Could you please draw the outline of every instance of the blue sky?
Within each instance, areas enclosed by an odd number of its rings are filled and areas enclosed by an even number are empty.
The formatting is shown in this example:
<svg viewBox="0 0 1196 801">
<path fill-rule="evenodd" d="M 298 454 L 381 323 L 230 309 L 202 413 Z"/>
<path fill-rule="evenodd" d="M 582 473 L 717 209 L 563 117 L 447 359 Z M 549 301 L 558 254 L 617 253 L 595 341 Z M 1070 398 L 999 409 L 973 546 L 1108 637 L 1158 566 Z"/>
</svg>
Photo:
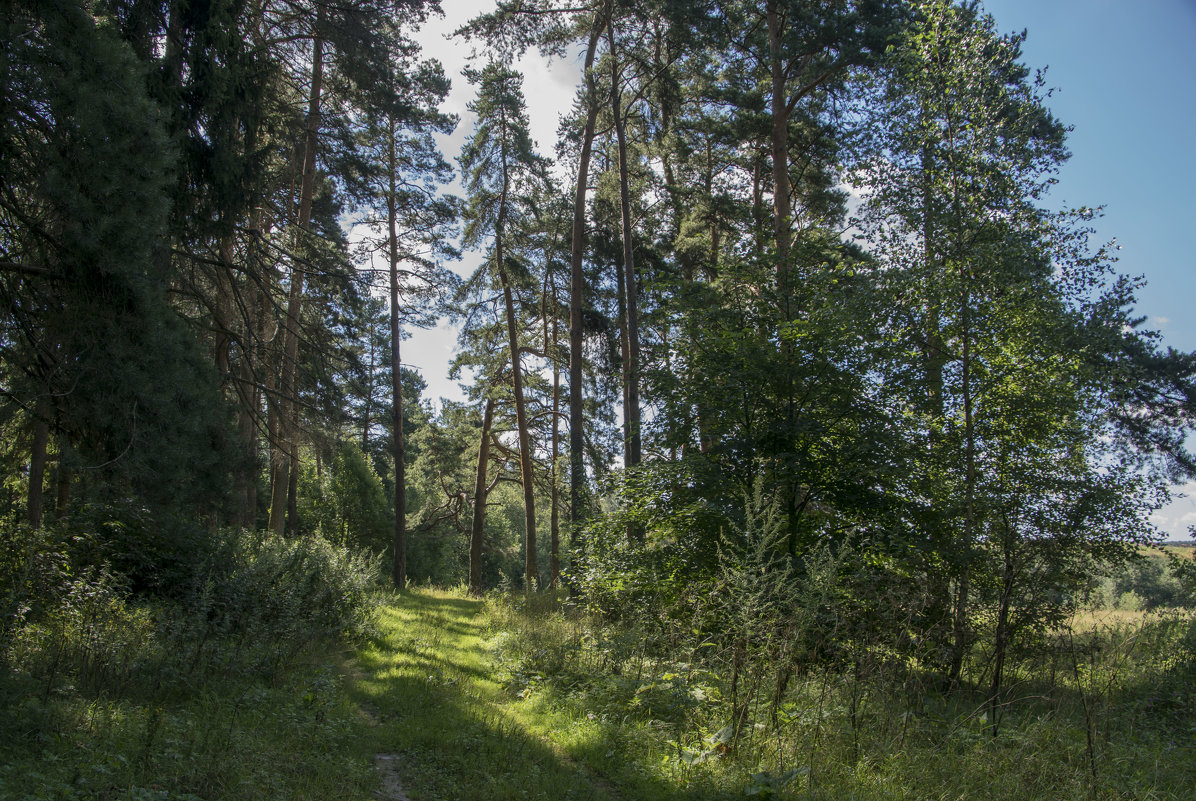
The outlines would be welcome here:
<svg viewBox="0 0 1196 801">
<path fill-rule="evenodd" d="M 1196 349 L 1196 317 L 1188 313 L 1196 291 L 1196 252 L 1188 234 L 1196 225 L 1196 51 L 1196 0 L 989 0 L 983 4 L 1004 32 L 1028 30 L 1023 59 L 1032 68 L 1046 67 L 1047 86 L 1056 88 L 1048 103 L 1061 121 L 1074 127 L 1068 141 L 1072 155 L 1052 196 L 1061 205 L 1105 205 L 1105 215 L 1097 227 L 1103 239 L 1117 239 L 1120 246 L 1119 273 L 1145 276 L 1149 284 L 1139 294 L 1139 309 L 1164 336 L 1164 343 L 1186 350 Z"/>
<path fill-rule="evenodd" d="M 1147 285 L 1139 291 L 1138 313 L 1147 318 L 1146 325 L 1163 333 L 1163 343 L 1181 350 L 1196 350 L 1196 317 L 1190 311 L 1196 298 L 1196 249 L 1191 236 L 1196 227 L 1196 0 L 988 0 L 983 5 L 1004 32 L 1028 30 L 1023 52 L 1026 65 L 1046 69 L 1047 86 L 1056 88 L 1048 103 L 1058 118 L 1074 128 L 1068 140 L 1072 154 L 1051 197 L 1057 206 L 1104 205 L 1105 215 L 1096 225 L 1101 240 L 1116 239 L 1120 246 L 1118 272 L 1146 278 Z M 1172 539 L 1188 539 L 1188 527 L 1196 524 L 1196 481 L 1175 490 L 1186 495 L 1155 514 L 1154 521 Z"/>
<path fill-rule="evenodd" d="M 1196 294 L 1196 244 L 1189 235 L 1196 225 L 1196 0 L 989 0 L 983 4 L 1002 32 L 1029 31 L 1023 52 L 1027 66 L 1047 69 L 1046 85 L 1055 89 L 1048 103 L 1059 119 L 1074 128 L 1068 140 L 1072 158 L 1063 168 L 1048 204 L 1053 207 L 1105 206 L 1105 214 L 1096 224 L 1099 239 L 1120 244 L 1118 272 L 1144 276 L 1148 284 L 1139 292 L 1138 311 L 1169 346 L 1196 351 L 1196 317 L 1187 312 Z M 552 153 L 559 113 L 569 107 L 579 75 L 578 65 L 569 61 L 546 64 L 532 53 L 522 63 L 533 133 L 542 153 Z M 454 158 L 473 123 L 465 108 L 473 90 L 459 74 L 469 47 L 440 37 L 492 3 L 488 0 L 447 0 L 445 18 L 433 21 L 421 37 L 455 80 L 445 109 L 462 115 L 456 134 L 442 143 L 444 152 Z M 456 331 L 446 324 L 432 331 L 416 332 L 404 350 L 428 383 L 427 398 L 462 398 L 460 389 L 444 375 L 455 344 Z M 1196 482 L 1179 489 L 1194 497 L 1178 500 L 1155 516 L 1155 521 L 1171 538 L 1186 538 L 1187 526 L 1196 524 Z M 464 273 L 477 265 L 469 259 L 458 267 Z"/>
</svg>

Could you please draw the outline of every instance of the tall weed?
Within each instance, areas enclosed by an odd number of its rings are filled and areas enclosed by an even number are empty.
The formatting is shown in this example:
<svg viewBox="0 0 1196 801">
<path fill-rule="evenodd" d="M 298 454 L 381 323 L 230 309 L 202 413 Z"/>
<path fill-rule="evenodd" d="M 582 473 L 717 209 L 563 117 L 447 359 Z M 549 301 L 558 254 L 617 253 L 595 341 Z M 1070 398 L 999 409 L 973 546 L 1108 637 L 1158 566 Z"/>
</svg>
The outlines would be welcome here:
<svg viewBox="0 0 1196 801">
<path fill-rule="evenodd" d="M 226 532 L 172 600 L 132 595 L 123 577 L 104 566 L 87 566 L 76 572 L 52 538 L 26 535 L 24 551 L 10 551 L 4 574 L 5 613 L 1 655 L 10 671 L 35 679 L 46 696 L 59 684 L 90 694 L 120 695 L 133 688 L 153 695 L 170 688 L 191 687 L 230 672 L 273 677 L 315 643 L 369 633 L 373 614 L 372 596 L 378 572 L 376 559 L 315 539 L 287 540 L 243 532 Z"/>
</svg>

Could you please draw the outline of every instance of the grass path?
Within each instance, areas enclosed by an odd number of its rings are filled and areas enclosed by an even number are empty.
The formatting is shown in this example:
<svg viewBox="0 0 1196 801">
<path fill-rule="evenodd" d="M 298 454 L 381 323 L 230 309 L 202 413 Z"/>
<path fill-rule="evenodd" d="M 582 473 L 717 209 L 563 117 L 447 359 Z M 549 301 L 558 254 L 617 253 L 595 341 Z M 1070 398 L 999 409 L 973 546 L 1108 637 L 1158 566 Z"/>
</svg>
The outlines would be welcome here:
<svg viewBox="0 0 1196 801">
<path fill-rule="evenodd" d="M 593 750 L 592 731 L 582 723 L 568 732 L 568 724 L 544 719 L 532 705 L 513 696 L 492 677 L 484 644 L 483 603 L 438 591 L 408 592 L 381 610 L 378 639 L 358 651 L 354 664 L 356 674 L 348 692 L 368 720 L 368 747 L 372 749 L 384 783 L 380 798 L 420 800 L 499 801 L 506 799 L 582 800 L 617 799 L 609 784 L 577 757 Z"/>
</svg>

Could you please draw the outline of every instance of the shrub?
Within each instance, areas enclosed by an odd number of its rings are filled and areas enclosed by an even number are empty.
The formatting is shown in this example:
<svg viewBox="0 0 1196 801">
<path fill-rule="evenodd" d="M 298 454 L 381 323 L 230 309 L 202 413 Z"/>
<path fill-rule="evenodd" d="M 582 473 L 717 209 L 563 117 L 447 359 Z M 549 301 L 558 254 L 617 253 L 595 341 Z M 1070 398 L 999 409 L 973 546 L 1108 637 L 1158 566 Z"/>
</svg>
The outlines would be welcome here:
<svg viewBox="0 0 1196 801">
<path fill-rule="evenodd" d="M 1118 575 L 1113 584 L 1113 597 L 1117 599 L 1117 608 L 1125 609 L 1190 608 L 1196 604 L 1196 595 L 1185 581 L 1185 563 L 1174 556 L 1168 559 L 1161 555 L 1148 555 L 1130 562 Z"/>
<path fill-rule="evenodd" d="M 50 533 L 23 531 L 6 533 L 5 562 L 0 566 L 5 616 L 0 656 L 12 669 L 37 680 L 47 696 L 56 684 L 68 681 L 81 691 L 118 693 L 137 683 L 150 694 L 174 687 L 197 685 L 230 671 L 275 676 L 314 644 L 369 633 L 373 617 L 373 590 L 378 574 L 377 559 L 315 538 L 287 540 L 245 532 L 224 532 L 213 539 L 206 559 L 191 567 L 191 574 L 173 599 L 134 594 L 126 578 L 104 566 L 72 566 L 63 543 Z"/>
</svg>

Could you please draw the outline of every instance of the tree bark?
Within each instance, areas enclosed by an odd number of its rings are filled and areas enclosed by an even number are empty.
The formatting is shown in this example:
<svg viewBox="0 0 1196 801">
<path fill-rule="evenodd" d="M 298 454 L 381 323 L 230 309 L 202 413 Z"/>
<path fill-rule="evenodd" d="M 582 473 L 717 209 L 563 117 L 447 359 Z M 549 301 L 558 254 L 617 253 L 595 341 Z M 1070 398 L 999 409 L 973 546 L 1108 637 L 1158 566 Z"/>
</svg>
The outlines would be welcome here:
<svg viewBox="0 0 1196 801">
<path fill-rule="evenodd" d="M 781 336 L 783 327 L 793 319 L 790 262 L 792 236 L 790 212 L 791 202 L 788 144 L 789 113 L 786 69 L 782 49 L 783 20 L 776 0 L 769 0 L 766 9 L 771 91 L 771 130 L 770 134 L 773 174 L 773 231 L 776 260 L 777 291 L 779 299 L 777 335 L 780 340 L 780 361 L 786 368 L 792 363 L 794 347 L 792 340 Z M 791 556 L 796 556 L 800 490 L 795 476 L 787 476 L 783 488 L 783 501 L 787 523 L 786 548 Z M 782 379 L 780 393 L 787 406 L 787 419 L 791 430 L 796 429 L 796 407 L 792 374 L 786 369 Z"/>
<path fill-rule="evenodd" d="M 370 338 L 370 359 L 368 368 L 364 410 L 363 415 L 361 440 L 363 453 L 367 453 L 369 445 L 369 432 L 372 421 L 372 408 L 376 354 L 374 339 L 371 331 Z"/>
<path fill-rule="evenodd" d="M 616 45 L 611 14 L 607 20 L 607 33 L 609 46 L 611 81 L 610 101 L 615 130 L 618 159 L 622 242 L 626 324 L 626 343 L 623 381 L 626 425 L 624 455 L 625 468 L 632 469 L 641 463 L 641 419 L 639 403 L 639 365 L 640 355 L 638 321 L 637 285 L 634 254 L 633 224 L 629 185 L 629 171 L 624 119 L 621 100 L 619 67 L 616 56 Z"/>
<path fill-rule="evenodd" d="M 493 416 L 494 400 L 488 397 L 484 409 L 474 489 L 474 505 L 469 548 L 469 592 L 478 597 L 482 592 L 482 562 L 483 539 L 487 494 L 487 476 L 489 457 L 489 439 Z"/>
<path fill-rule="evenodd" d="M 525 590 L 530 593 L 535 590 L 538 581 L 533 461 L 524 396 L 518 328 L 511 284 L 505 265 L 505 227 L 510 186 L 507 157 L 508 149 L 506 126 L 502 130 L 502 183 L 495 225 L 494 254 L 504 302 L 512 376 L 512 386 L 520 461 L 521 482 L 523 487 L 525 522 Z"/>
<path fill-rule="evenodd" d="M 27 497 L 27 520 L 34 529 L 41 528 L 43 522 L 45 469 L 47 460 L 47 448 L 49 437 L 49 426 L 46 418 L 47 404 L 44 399 L 37 404 L 33 419 L 33 438 L 31 450 L 30 467 Z"/>
<path fill-rule="evenodd" d="M 1003 685 L 1003 674 L 1010 637 L 1010 627 L 1009 622 L 1015 576 L 1015 567 L 1013 547 L 1014 534 L 1010 521 L 1006 518 L 1002 540 L 1003 556 L 1002 591 L 1000 597 L 994 643 L 994 658 L 993 673 L 990 689 L 990 707 L 989 714 L 993 738 L 998 736 L 998 717 L 1000 710 L 999 700 Z"/>
<path fill-rule="evenodd" d="M 569 397 L 570 520 L 574 528 L 574 538 L 578 537 L 577 527 L 584 515 L 584 493 L 586 480 L 583 454 L 584 450 L 583 379 L 583 297 L 585 289 L 584 262 L 585 215 L 589 170 L 598 108 L 596 87 L 592 72 L 598 39 L 601 31 L 600 12 L 596 12 L 584 62 L 587 112 L 575 186 L 570 267 L 570 326 Z"/>
<path fill-rule="evenodd" d="M 389 191 L 387 197 L 389 264 L 390 321 L 393 401 L 392 406 L 393 452 L 395 479 L 394 558 L 392 578 L 396 589 L 404 589 L 406 580 L 406 524 L 405 449 L 402 414 L 401 355 L 400 351 L 401 339 L 399 312 L 397 213 L 396 206 L 397 184 L 397 165 L 395 147 L 395 125 L 393 116 L 389 119 L 388 164 Z"/>
<path fill-rule="evenodd" d="M 71 471 L 66 462 L 66 446 L 60 437 L 58 448 L 59 454 L 56 481 L 56 496 L 55 515 L 57 521 L 64 518 L 69 504 L 71 481 Z"/>
<path fill-rule="evenodd" d="M 298 464 L 298 427 L 295 423 L 298 412 L 297 371 L 299 328 L 302 310 L 304 271 L 296 263 L 292 269 L 284 334 L 281 390 L 286 413 L 281 416 L 285 432 L 286 452 L 275 460 L 276 470 L 273 493 L 270 515 L 270 529 L 280 536 L 284 530 L 284 508 L 294 513 L 295 503 L 293 488 L 288 500 L 288 488 L 298 487 L 294 477 Z M 320 127 L 324 40 L 322 34 L 325 11 L 320 5 L 313 32 L 312 75 L 305 132 L 304 153 L 298 214 L 296 243 L 309 226 L 313 201 L 317 146 Z M 292 519 L 291 529 L 296 525 Z"/>
<path fill-rule="evenodd" d="M 545 258 L 543 298 L 540 315 L 544 318 L 544 352 L 553 363 L 553 429 L 549 467 L 549 586 L 555 589 L 561 583 L 561 545 L 560 510 L 561 496 L 557 478 L 557 461 L 561 453 L 561 366 L 557 358 L 557 349 L 560 345 L 560 330 L 561 308 L 556 295 L 556 273 Z"/>
<path fill-rule="evenodd" d="M 525 575 L 526 589 L 529 593 L 534 590 L 538 581 L 533 462 L 524 396 L 520 354 L 512 288 L 505 270 L 500 268 L 499 272 L 507 318 L 508 341 L 511 352 L 512 381 L 520 461 L 521 481 L 523 489 L 525 520 Z M 501 259 L 502 248 L 496 244 L 496 253 Z"/>
<path fill-rule="evenodd" d="M 962 665 L 969 643 L 967 622 L 969 607 L 971 554 L 975 539 L 975 511 L 977 472 L 976 467 L 976 445 L 974 418 L 974 402 L 972 382 L 973 357 L 970 324 L 971 315 L 969 278 L 966 264 L 961 262 L 959 269 L 961 285 L 960 310 L 960 341 L 961 395 L 964 417 L 965 461 L 965 501 L 963 542 L 959 544 L 956 554 L 958 569 L 953 617 L 953 644 L 949 676 L 952 686 L 958 685 L 962 671 Z"/>
<path fill-rule="evenodd" d="M 553 365 L 552 423 L 550 480 L 551 484 L 550 497 L 550 548 L 551 572 L 550 585 L 555 589 L 560 583 L 559 534 L 559 498 L 558 475 L 560 396 L 560 371 L 557 356 L 559 325 L 559 312 L 556 293 L 555 281 L 549 267 L 550 287 L 552 294 L 552 328 L 550 353 Z"/>
<path fill-rule="evenodd" d="M 771 81 L 771 143 L 774 187 L 773 198 L 774 235 L 777 263 L 776 270 L 779 289 L 787 321 L 789 313 L 789 258 L 791 246 L 791 228 L 790 215 L 791 195 L 788 158 L 788 137 L 789 115 L 787 104 L 786 77 L 781 45 L 782 23 L 777 0 L 769 0 L 766 13 Z"/>
</svg>

